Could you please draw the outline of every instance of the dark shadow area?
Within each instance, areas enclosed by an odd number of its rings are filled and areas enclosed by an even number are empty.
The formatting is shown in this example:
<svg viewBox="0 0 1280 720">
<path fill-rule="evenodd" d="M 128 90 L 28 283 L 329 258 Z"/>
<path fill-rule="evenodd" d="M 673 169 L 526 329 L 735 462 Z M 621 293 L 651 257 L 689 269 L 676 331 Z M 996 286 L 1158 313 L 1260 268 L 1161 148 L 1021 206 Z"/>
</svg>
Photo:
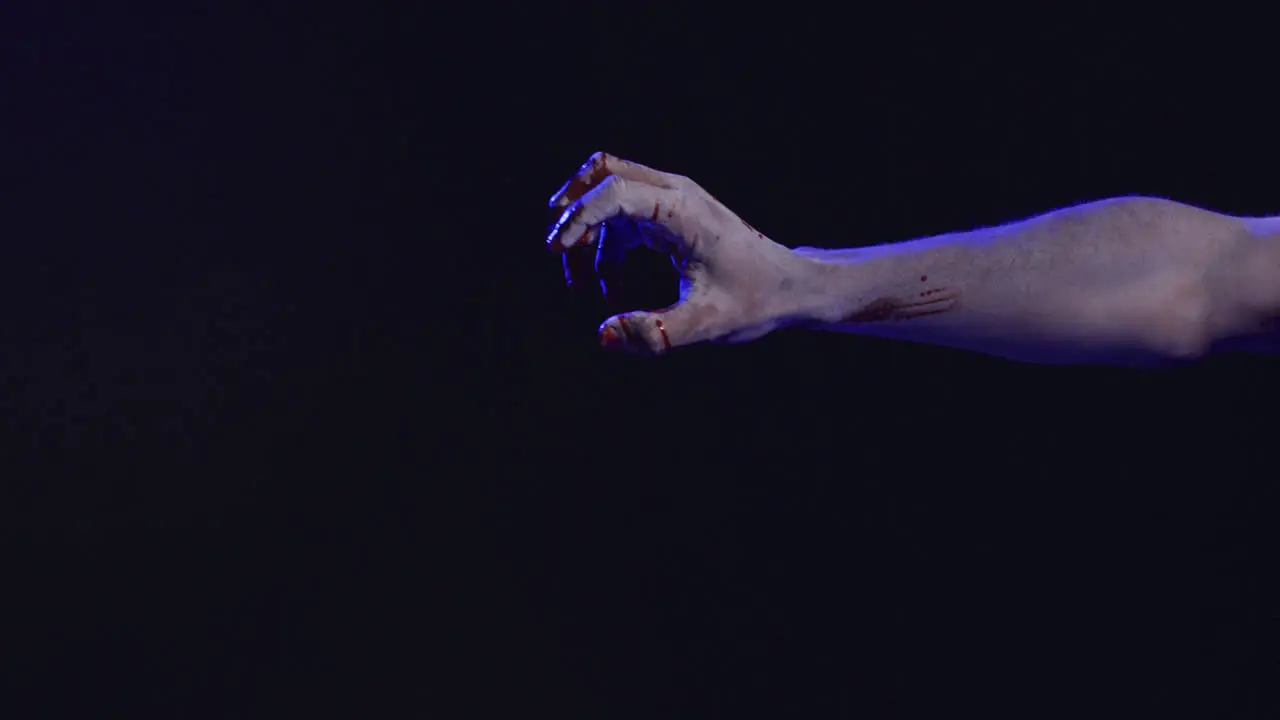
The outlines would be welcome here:
<svg viewBox="0 0 1280 720">
<path fill-rule="evenodd" d="M 439 717 L 929 717 L 962 715 L 1267 717 L 1276 710 L 1275 442 L 1280 356 L 1231 355 L 1160 371 L 1038 367 L 884 340 L 786 330 L 745 345 L 693 347 L 653 361 L 601 354 L 593 331 L 609 310 L 563 289 L 559 261 L 544 251 L 548 196 L 596 149 L 692 177 L 763 232 L 790 246 L 852 247 L 1000 223 L 1091 199 L 1154 194 L 1234 214 L 1280 214 L 1276 122 L 1255 100 L 1271 50 L 1234 27 L 1224 50 L 1209 50 L 1204 19 L 1135 24 L 1083 14 L 1043 21 L 926 15 L 852 23 L 830 15 L 596 4 L 569 10 L 541 5 L 444 11 L 320 5 L 302 12 L 174 9 L 134 15 L 101 9 L 5 11 L 5 211 L 0 224 L 0 506 L 3 512 L 3 697 L 61 716 L 60 706 L 124 715 Z M 672 296 L 670 268 L 640 257 L 632 296 L 657 305 Z"/>
</svg>

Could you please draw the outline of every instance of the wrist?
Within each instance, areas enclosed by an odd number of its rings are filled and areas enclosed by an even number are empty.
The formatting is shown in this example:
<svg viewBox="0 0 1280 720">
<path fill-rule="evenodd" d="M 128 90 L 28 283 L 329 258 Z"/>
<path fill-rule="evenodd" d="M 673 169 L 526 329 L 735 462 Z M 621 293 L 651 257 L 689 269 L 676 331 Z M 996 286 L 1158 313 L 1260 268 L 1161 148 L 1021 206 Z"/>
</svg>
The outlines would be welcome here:
<svg viewBox="0 0 1280 720">
<path fill-rule="evenodd" d="M 806 326 L 837 322 L 857 308 L 856 288 L 864 284 L 860 278 L 863 269 L 848 250 L 823 250 L 811 248 L 797 248 L 792 251 L 794 261 L 783 323 L 790 326 Z"/>
</svg>

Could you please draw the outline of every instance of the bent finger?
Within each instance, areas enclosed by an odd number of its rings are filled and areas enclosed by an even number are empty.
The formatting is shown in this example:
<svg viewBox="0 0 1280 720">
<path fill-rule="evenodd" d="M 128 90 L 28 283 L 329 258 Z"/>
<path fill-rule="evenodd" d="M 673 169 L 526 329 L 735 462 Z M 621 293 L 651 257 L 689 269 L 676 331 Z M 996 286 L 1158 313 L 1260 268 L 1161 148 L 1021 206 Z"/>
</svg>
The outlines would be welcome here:
<svg viewBox="0 0 1280 720">
<path fill-rule="evenodd" d="M 607 178 L 614 175 L 640 183 L 671 189 L 680 187 L 681 176 L 661 171 L 602 152 L 597 152 L 550 198 L 549 206 L 556 209 L 565 209 L 603 182 Z"/>
<path fill-rule="evenodd" d="M 571 247 L 591 244 L 598 239 L 598 225 L 620 215 L 647 222 L 651 228 L 663 231 L 660 237 L 647 238 L 652 245 L 656 239 L 669 243 L 678 241 L 682 225 L 681 214 L 684 195 L 677 190 L 658 187 L 625 179 L 615 175 L 609 177 L 564 211 L 547 238 L 548 249 L 559 253 Z"/>
</svg>

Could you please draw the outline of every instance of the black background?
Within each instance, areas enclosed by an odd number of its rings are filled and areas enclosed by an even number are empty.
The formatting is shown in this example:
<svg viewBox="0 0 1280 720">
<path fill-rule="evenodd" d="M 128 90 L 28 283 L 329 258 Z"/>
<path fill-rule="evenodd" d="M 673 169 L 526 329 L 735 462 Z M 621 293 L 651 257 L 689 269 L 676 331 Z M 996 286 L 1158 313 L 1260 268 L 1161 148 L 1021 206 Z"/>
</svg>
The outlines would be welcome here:
<svg viewBox="0 0 1280 720">
<path fill-rule="evenodd" d="M 1165 196 L 1235 214 L 1280 214 L 1273 46 L 1257 18 L 1126 17 L 1077 5 L 1070 14 L 942 14 L 926 8 L 806 11 L 791 7 L 561 4 L 416 8 L 354 3 L 279 10 L 206 3 L 127 10 L 84 6 L 5 9 L 4 31 L 0 474 L 4 519 L 2 676 L 23 717 L 54 716 L 61 705 L 138 714 L 276 717 L 316 711 L 370 717 L 498 717 L 509 712 L 567 717 L 922 716 L 940 711 L 1050 715 L 1262 717 L 1276 709 L 1274 557 L 1276 358 L 1226 357 L 1158 372 L 1024 366 L 954 351 L 791 330 L 748 345 L 692 348 L 652 362 L 605 356 L 594 347 L 594 328 L 608 310 L 564 291 L 558 261 L 543 250 L 549 194 L 596 149 L 693 177 L 766 234 L 788 245 L 853 247 L 996 223 L 1123 193 Z"/>
</svg>

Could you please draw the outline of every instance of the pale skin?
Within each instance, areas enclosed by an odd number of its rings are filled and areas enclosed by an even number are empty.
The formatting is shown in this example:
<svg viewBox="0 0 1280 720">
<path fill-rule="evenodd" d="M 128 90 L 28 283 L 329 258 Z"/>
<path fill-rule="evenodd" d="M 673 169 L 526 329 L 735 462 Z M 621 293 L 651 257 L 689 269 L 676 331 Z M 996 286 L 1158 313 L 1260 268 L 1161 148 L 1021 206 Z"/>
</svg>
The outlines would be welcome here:
<svg viewBox="0 0 1280 720">
<path fill-rule="evenodd" d="M 547 240 L 551 251 L 612 241 L 604 223 L 632 222 L 645 245 L 669 254 L 681 272 L 680 301 L 667 309 L 633 311 L 608 318 L 600 327 L 600 341 L 605 347 L 657 354 L 702 341 L 742 342 L 782 327 L 808 326 L 951 347 L 1024 362 L 1063 364 L 1143 364 L 1163 360 L 1195 360 L 1227 347 L 1268 347 L 1280 308 L 1280 218 L 1234 217 L 1159 198 L 1127 197 L 1087 203 L 992 227 L 849 250 L 791 249 L 764 236 L 687 177 L 664 172 L 598 152 L 550 199 L 553 208 L 565 210 Z"/>
</svg>

